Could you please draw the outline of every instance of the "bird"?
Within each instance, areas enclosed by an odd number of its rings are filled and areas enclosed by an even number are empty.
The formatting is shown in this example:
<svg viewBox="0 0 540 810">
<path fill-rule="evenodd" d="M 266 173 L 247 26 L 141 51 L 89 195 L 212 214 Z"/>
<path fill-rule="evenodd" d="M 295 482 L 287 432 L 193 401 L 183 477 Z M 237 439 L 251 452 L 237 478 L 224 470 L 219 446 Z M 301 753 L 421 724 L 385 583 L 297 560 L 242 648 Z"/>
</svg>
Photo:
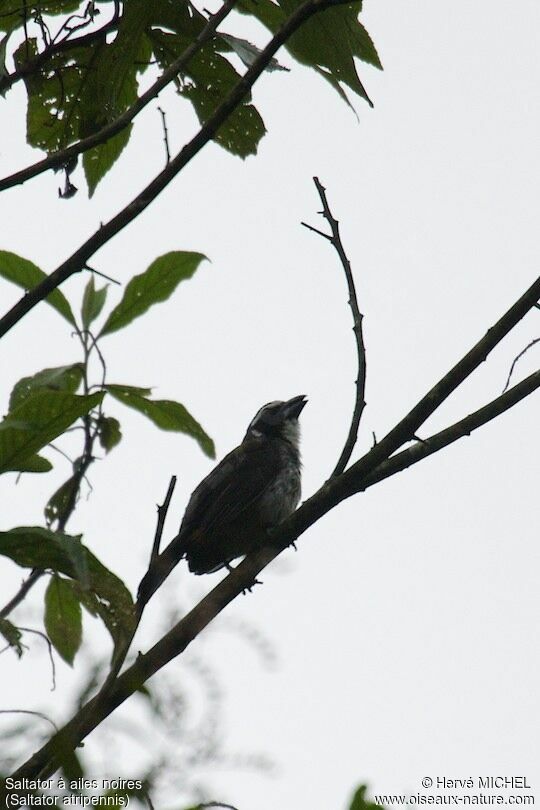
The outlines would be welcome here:
<svg viewBox="0 0 540 810">
<path fill-rule="evenodd" d="M 137 603 L 141 610 L 181 559 L 185 557 L 190 571 L 198 575 L 212 573 L 225 567 L 230 569 L 231 562 L 268 543 L 269 531 L 278 525 L 296 509 L 301 495 L 301 475 L 299 415 L 307 403 L 306 395 L 299 395 L 285 401 L 272 401 L 260 408 L 249 424 L 242 442 L 224 457 L 220 463 L 202 480 L 192 493 L 177 535 L 169 545 L 153 562 L 139 585 Z"/>
</svg>

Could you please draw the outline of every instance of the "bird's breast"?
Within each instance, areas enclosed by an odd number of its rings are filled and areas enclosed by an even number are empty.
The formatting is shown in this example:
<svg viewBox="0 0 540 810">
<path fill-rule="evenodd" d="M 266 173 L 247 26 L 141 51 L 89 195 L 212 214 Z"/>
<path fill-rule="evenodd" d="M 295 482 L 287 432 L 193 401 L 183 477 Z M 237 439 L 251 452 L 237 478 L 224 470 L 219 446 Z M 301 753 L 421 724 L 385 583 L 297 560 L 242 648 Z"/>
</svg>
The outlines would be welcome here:
<svg viewBox="0 0 540 810">
<path fill-rule="evenodd" d="M 261 522 L 265 527 L 272 527 L 280 523 L 294 511 L 300 499 L 301 491 L 300 467 L 291 460 L 287 462 L 271 484 L 267 488 L 261 499 L 259 506 Z"/>
</svg>

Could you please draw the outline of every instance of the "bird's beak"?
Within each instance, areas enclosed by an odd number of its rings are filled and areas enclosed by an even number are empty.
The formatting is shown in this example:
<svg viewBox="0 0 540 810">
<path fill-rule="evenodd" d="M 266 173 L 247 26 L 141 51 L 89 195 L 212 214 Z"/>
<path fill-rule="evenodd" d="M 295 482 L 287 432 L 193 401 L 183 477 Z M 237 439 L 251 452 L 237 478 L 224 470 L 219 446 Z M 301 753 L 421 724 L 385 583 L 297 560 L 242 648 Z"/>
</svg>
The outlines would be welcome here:
<svg viewBox="0 0 540 810">
<path fill-rule="evenodd" d="M 285 414 L 285 418 L 298 418 L 305 405 L 307 404 L 307 399 L 305 395 L 298 395 L 285 402 L 283 408 Z"/>
</svg>

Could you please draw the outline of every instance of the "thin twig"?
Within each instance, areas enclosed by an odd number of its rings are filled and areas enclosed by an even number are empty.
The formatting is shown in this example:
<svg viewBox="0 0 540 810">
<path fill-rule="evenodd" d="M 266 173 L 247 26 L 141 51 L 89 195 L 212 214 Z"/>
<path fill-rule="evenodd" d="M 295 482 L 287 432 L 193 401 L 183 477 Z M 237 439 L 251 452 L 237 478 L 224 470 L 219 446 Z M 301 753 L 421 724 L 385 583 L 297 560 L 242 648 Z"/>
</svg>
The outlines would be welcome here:
<svg viewBox="0 0 540 810">
<path fill-rule="evenodd" d="M 50 723 L 57 733 L 59 731 L 58 726 L 49 717 L 44 714 L 40 712 L 31 710 L 13 709 L 0 709 L 0 714 L 23 714 L 35 716 L 46 721 L 46 722 Z"/>
<path fill-rule="evenodd" d="M 114 120 L 95 133 L 81 140 L 62 150 L 58 151 L 44 159 L 0 180 L 0 191 L 16 186 L 48 170 L 62 166 L 78 155 L 105 142 L 128 126 L 131 121 L 168 85 L 189 62 L 197 52 L 215 33 L 217 27 L 231 11 L 237 0 L 226 0 L 221 9 L 211 17 L 196 39 L 182 53 L 140 97 L 123 113 Z"/>
<path fill-rule="evenodd" d="M 122 286 L 122 282 L 109 276 L 104 273 L 93 268 L 86 264 L 85 269 L 87 269 L 94 274 L 101 277 L 106 280 L 119 286 Z"/>
<path fill-rule="evenodd" d="M 52 646 L 51 642 L 47 635 L 41 631 L 30 628 L 19 626 L 18 629 L 22 631 L 34 634 L 42 638 L 46 643 L 48 649 L 48 653 L 51 665 L 52 677 L 52 684 L 51 691 L 55 691 L 56 685 L 56 672 Z"/>
<path fill-rule="evenodd" d="M 166 114 L 164 110 L 158 105 L 158 110 L 161 116 L 162 122 L 163 134 L 163 138 L 165 147 L 166 157 L 166 165 L 170 163 L 170 159 L 171 157 L 170 153 L 168 135 L 168 131 L 166 119 Z"/>
<path fill-rule="evenodd" d="M 355 336 L 358 364 L 355 402 L 350 426 L 347 438 L 340 456 L 332 473 L 332 477 L 340 475 L 346 468 L 356 444 L 361 418 L 365 405 L 366 365 L 366 354 L 362 326 L 363 316 L 359 309 L 352 269 L 341 239 L 338 220 L 333 216 L 328 203 L 325 189 L 317 177 L 313 177 L 314 182 L 320 197 L 323 208 L 321 213 L 328 223 L 331 230 L 331 236 L 303 222 L 305 227 L 330 241 L 338 255 L 344 271 L 347 283 L 349 298 L 348 302 L 353 316 L 353 329 Z"/>
<path fill-rule="evenodd" d="M 515 367 L 517 363 L 530 348 L 536 344 L 540 342 L 540 338 L 536 338 L 531 341 L 514 359 L 510 368 L 506 382 L 502 392 L 503 393 L 507 390 Z"/>
<path fill-rule="evenodd" d="M 174 490 L 178 478 L 174 475 L 171 478 L 165 499 L 163 504 L 157 506 L 158 517 L 154 540 L 151 552 L 150 562 L 149 565 L 152 566 L 159 555 L 159 551 L 164 525 Z"/>
<path fill-rule="evenodd" d="M 146 603 L 138 600 L 135 606 L 135 612 L 133 625 L 131 631 L 127 636 L 120 647 L 114 653 L 109 673 L 95 698 L 103 702 L 107 697 L 118 676 L 128 654 L 131 644 L 139 626 Z M 148 571 L 154 566 L 159 556 L 159 549 L 166 518 L 176 483 L 177 479 L 173 474 L 170 480 L 164 503 L 157 506 L 158 517 L 154 539 L 152 547 Z"/>
<path fill-rule="evenodd" d="M 348 0 L 305 0 L 288 18 L 243 76 L 238 80 L 229 93 L 197 133 L 156 177 L 126 206 L 115 216 L 101 227 L 72 255 L 40 284 L 28 291 L 0 321 L 0 338 L 5 334 L 36 305 L 71 276 L 81 271 L 92 255 L 131 222 L 141 214 L 171 181 L 214 136 L 218 129 L 243 100 L 277 51 L 304 22 L 323 10 L 345 4 Z"/>
<path fill-rule="evenodd" d="M 154 810 L 154 806 L 151 799 L 148 791 L 145 791 L 144 796 L 145 799 L 147 803 L 149 810 Z"/>
<path fill-rule="evenodd" d="M 225 804 L 220 802 L 210 801 L 197 805 L 193 810 L 204 810 L 207 808 L 223 808 L 226 810 L 237 810 L 237 808 L 229 804 Z"/>
<path fill-rule="evenodd" d="M 4 606 L 0 611 L 0 618 L 4 618 L 11 613 L 11 611 L 23 601 L 30 590 L 43 575 L 45 572 L 39 569 L 34 569 L 23 582 L 20 587 L 18 592 Z"/>
</svg>

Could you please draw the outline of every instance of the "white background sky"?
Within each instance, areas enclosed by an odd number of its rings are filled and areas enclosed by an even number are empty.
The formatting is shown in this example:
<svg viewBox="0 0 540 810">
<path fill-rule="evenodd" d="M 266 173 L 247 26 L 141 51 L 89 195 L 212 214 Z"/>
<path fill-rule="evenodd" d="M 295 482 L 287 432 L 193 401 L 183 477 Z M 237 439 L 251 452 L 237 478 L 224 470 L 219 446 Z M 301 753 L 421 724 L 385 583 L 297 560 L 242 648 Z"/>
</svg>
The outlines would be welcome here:
<svg viewBox="0 0 540 810">
<path fill-rule="evenodd" d="M 299 226 L 300 219 L 320 226 L 313 174 L 324 182 L 355 272 L 368 352 L 367 402 L 358 452 L 370 447 L 372 430 L 380 437 L 453 365 L 538 275 L 539 84 L 540 5 L 532 0 L 455 3 L 370 1 L 362 18 L 377 46 L 386 71 L 359 67 L 376 109 L 357 102 L 359 121 L 322 80 L 280 53 L 292 73 L 266 74 L 253 95 L 269 131 L 256 158 L 241 162 L 211 144 L 139 219 L 94 257 L 94 267 L 125 282 L 168 249 L 195 249 L 211 257 L 192 280 L 129 329 L 103 339 L 111 381 L 154 386 L 154 396 L 182 401 L 215 438 L 219 457 L 238 443 L 255 411 L 266 401 L 306 392 L 310 401 L 302 416 L 305 496 L 311 494 L 327 477 L 343 445 L 353 402 L 356 361 L 343 275 L 328 245 Z M 299 540 L 299 551 L 284 553 L 251 596 L 238 598 L 226 615 L 258 629 L 274 645 L 279 666 L 267 669 L 251 647 L 232 633 L 211 633 L 193 645 L 192 658 L 203 654 L 222 682 L 226 750 L 269 755 L 276 765 L 273 777 L 226 767 L 199 774 L 215 797 L 246 810 L 345 808 L 351 790 L 367 780 L 373 793 L 418 792 L 422 776 L 525 775 L 537 792 L 540 786 L 538 472 L 538 398 L 534 396 L 481 431 L 334 510 Z M 147 561 L 155 520 L 155 503 L 162 500 L 171 473 L 180 476 L 166 532 L 172 536 L 193 488 L 212 466 L 190 439 L 160 432 L 114 402 L 108 410 L 123 419 L 125 440 L 90 476 L 95 490 L 68 525 L 134 590 Z M 1 244 L 51 271 L 103 222 L 120 209 L 164 163 L 161 122 L 155 107 L 144 115 L 125 154 L 88 203 L 83 190 L 71 202 L 57 199 L 58 178 L 49 174 L 0 196 Z M 0 345 L 4 411 L 12 384 L 26 374 L 79 359 L 67 325 L 43 304 L 14 329 Z M 441 428 L 501 393 L 512 357 L 540 331 L 540 313 L 533 310 L 456 395 L 420 431 L 421 436 Z M 67 666 L 58 663 L 58 690 L 52 694 L 44 660 L 33 651 L 18 662 L 8 653 L 1 658 L 4 707 L 38 708 L 60 722 L 66 715 L 61 691 L 73 681 Z M 2 527 L 41 522 L 43 502 L 69 472 L 60 460 L 53 476 L 28 476 L 14 489 L 11 475 L 1 481 Z M 21 147 L 24 92 L 20 87 L 2 104 L 1 174 L 36 160 L 39 153 Z M 154 638 L 152 627 L 174 602 L 185 607 L 219 580 L 220 574 L 194 581 L 177 571 L 149 609 L 141 649 Z M 173 147 L 178 149 L 195 127 L 191 110 L 171 93 L 162 94 Z M 2 594 L 11 595 L 21 577 L 7 562 L 2 565 Z M 231 18 L 223 29 L 264 41 L 260 33 Z M 135 763 L 119 752 L 110 775 L 131 775 Z M 516 379 L 538 367 L 538 351 L 521 361 Z M 2 311 L 19 297 L 9 284 L 1 283 Z M 74 301 L 80 298 L 83 279 L 72 279 L 63 290 Z M 109 644 L 105 634 L 89 634 L 96 653 Z M 175 662 L 167 676 L 182 681 L 187 672 Z"/>
</svg>

